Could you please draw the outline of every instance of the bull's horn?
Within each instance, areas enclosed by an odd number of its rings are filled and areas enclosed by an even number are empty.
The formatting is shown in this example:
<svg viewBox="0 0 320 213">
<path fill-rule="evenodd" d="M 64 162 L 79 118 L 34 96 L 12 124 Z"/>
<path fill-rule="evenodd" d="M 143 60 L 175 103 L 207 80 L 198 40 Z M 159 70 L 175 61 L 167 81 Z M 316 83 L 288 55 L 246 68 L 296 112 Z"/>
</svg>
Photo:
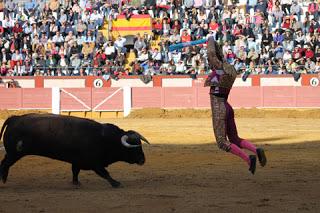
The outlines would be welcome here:
<svg viewBox="0 0 320 213">
<path fill-rule="evenodd" d="M 138 137 L 143 141 L 150 145 L 150 144 L 147 139 L 137 132 L 136 131 L 132 131 L 134 132 L 134 135 L 135 133 L 137 137 Z"/>
<path fill-rule="evenodd" d="M 141 146 L 142 145 L 132 145 L 127 142 L 127 139 L 130 138 L 126 135 L 124 135 L 121 137 L 121 141 L 122 145 L 128 148 L 133 148 Z"/>
</svg>

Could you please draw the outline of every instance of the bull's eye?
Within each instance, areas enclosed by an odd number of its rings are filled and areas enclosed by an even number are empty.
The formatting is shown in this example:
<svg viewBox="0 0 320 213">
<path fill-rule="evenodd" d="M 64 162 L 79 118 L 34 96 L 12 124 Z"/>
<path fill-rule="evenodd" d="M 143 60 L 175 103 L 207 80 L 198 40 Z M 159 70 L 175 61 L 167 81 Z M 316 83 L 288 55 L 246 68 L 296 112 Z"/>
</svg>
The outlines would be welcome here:
<svg viewBox="0 0 320 213">
<path fill-rule="evenodd" d="M 23 147 L 23 141 L 21 140 L 17 142 L 16 149 L 18 152 L 21 152 Z"/>
</svg>

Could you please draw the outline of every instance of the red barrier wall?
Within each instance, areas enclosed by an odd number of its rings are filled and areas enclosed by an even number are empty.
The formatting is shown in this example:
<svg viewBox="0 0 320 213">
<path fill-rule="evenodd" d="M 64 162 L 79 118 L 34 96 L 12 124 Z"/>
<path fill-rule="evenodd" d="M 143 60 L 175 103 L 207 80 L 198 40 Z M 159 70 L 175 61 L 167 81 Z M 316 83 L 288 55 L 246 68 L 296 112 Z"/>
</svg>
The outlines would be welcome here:
<svg viewBox="0 0 320 213">
<path fill-rule="evenodd" d="M 258 107 L 263 106 L 263 97 L 262 99 L 263 93 L 260 87 L 239 87 L 237 88 L 233 88 L 229 96 L 229 102 L 235 107 Z"/>
<path fill-rule="evenodd" d="M 143 88 L 132 88 L 132 106 L 135 108 L 154 107 L 158 108 L 162 108 L 164 104 L 164 102 L 162 92 L 162 88 L 160 87 L 154 87 L 152 88 L 147 88 L 149 89 Z"/>
<path fill-rule="evenodd" d="M 254 86 L 252 87 L 236 87 L 231 90 L 229 101 L 234 107 L 307 107 L 316 108 L 320 107 L 320 87 L 310 87 L 304 86 L 298 87 L 286 86 L 280 87 L 276 86 L 272 87 L 264 87 Z M 210 108 L 209 94 L 209 89 L 205 87 L 196 87 L 162 88 L 163 87 L 144 88 L 132 88 L 132 108 L 148 108 L 152 107 L 161 108 Z M 68 111 L 85 111 L 93 109 L 97 111 L 102 111 L 123 110 L 123 92 L 117 88 L 82 88 L 80 89 L 63 89 L 61 93 L 61 110 Z M 12 88 L 8 89 L 4 88 L 0 88 L 0 109 L 51 109 L 51 89 L 41 88 L 30 89 Z M 71 96 L 65 93 L 71 93 Z"/>
<path fill-rule="evenodd" d="M 67 89 L 63 89 L 61 92 L 61 110 L 72 111 L 87 111 L 91 109 L 92 107 L 92 98 L 91 89 L 85 88 L 73 89 L 69 88 Z M 77 98 L 76 100 L 74 97 L 71 96 L 76 96 Z"/>
<path fill-rule="evenodd" d="M 295 87 L 296 91 L 295 95 L 296 97 L 296 107 L 312 107 L 316 106 L 320 107 L 320 87 Z"/>
<path fill-rule="evenodd" d="M 110 79 L 106 81 L 102 78 L 98 76 L 65 76 L 61 77 L 55 76 L 45 76 L 47 77 L 41 76 L 16 76 L 14 77 L 0 77 L 5 81 L 12 79 L 14 79 L 19 82 L 22 87 L 27 88 L 33 87 L 38 88 L 44 88 L 44 81 L 48 79 L 53 79 L 57 82 L 63 81 L 67 79 L 78 79 L 84 81 L 83 87 L 89 88 L 98 87 L 93 83 L 98 79 L 102 80 L 102 87 L 106 88 L 116 86 L 112 85 L 112 81 Z M 261 79 L 264 78 L 279 80 L 279 78 L 285 78 L 290 80 L 286 85 L 291 86 L 310 86 L 310 82 L 311 78 L 316 78 L 320 80 L 320 75 L 301 74 L 301 79 L 297 82 L 294 81 L 292 75 L 253 75 L 249 76 L 247 82 L 249 81 L 248 86 L 261 86 Z M 163 79 L 180 79 L 191 78 L 187 75 L 178 76 L 153 76 L 153 87 L 163 87 L 163 82 L 162 84 Z M 203 87 L 204 80 L 208 76 L 204 75 L 199 75 L 197 79 L 193 80 L 193 86 Z M 122 79 L 134 79 L 141 84 L 141 81 L 138 76 L 127 76 Z M 69 87 L 74 87 L 78 88 L 79 85 L 70 81 Z M 283 86 L 283 83 L 276 83 L 276 85 L 266 85 L 269 86 Z M 29 84 L 24 81 L 28 80 Z M 237 87 L 236 83 L 234 87 Z M 185 87 L 189 87 L 186 84 Z M 238 77 L 241 81 L 240 77 Z M 172 85 L 173 87 L 176 85 Z"/>
<path fill-rule="evenodd" d="M 51 89 L 39 88 L 33 88 L 35 89 L 29 88 L 25 88 L 27 89 L 21 89 L 22 96 L 21 97 L 21 108 L 26 109 L 32 109 L 36 108 L 41 109 L 50 109 L 52 104 L 51 101 L 52 103 L 51 97 L 52 91 Z"/>
<path fill-rule="evenodd" d="M 92 91 L 92 109 L 97 108 L 94 110 L 99 111 L 106 111 L 123 110 L 123 91 L 121 90 L 117 92 L 116 91 L 120 88 L 111 88 L 103 89 L 93 88 Z M 113 95 L 112 96 L 112 97 L 109 96 Z"/>
<path fill-rule="evenodd" d="M 22 108 L 22 101 L 21 103 L 22 95 L 22 90 L 17 88 L 8 89 L 4 88 L 0 88 L 0 109 L 15 109 Z"/>
</svg>

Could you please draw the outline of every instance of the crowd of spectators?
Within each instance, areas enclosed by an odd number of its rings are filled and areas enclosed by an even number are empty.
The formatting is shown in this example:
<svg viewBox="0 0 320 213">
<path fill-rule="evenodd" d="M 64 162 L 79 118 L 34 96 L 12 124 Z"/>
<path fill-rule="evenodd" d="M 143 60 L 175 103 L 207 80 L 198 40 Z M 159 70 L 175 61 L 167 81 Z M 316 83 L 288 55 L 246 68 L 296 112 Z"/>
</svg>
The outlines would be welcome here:
<svg viewBox="0 0 320 213">
<path fill-rule="evenodd" d="M 23 3 L 13 0 L 6 0 L 3 15 L 0 19 L 0 75 L 5 76 L 37 75 L 58 76 L 69 75 L 73 76 L 86 75 L 100 75 L 106 78 L 112 77 L 117 78 L 122 75 L 154 75 L 191 74 L 192 76 L 209 72 L 206 56 L 206 44 L 191 46 L 171 52 L 168 51 L 169 45 L 197 40 L 212 36 L 221 44 L 226 61 L 248 74 L 320 73 L 320 39 L 319 4 L 318 0 L 191 0 L 125 0 L 31 0 Z M 125 15 L 128 20 L 135 14 L 149 14 L 152 19 L 152 35 L 146 34 L 136 34 L 133 45 L 127 46 L 125 37 L 120 36 L 112 41 L 112 36 L 104 36 L 99 30 L 105 24 L 109 25 L 109 30 L 113 19 L 117 19 L 119 14 Z M 126 57 L 132 50 L 136 59 L 126 66 Z M 152 45 L 153 41 L 158 41 L 159 45 Z"/>
</svg>

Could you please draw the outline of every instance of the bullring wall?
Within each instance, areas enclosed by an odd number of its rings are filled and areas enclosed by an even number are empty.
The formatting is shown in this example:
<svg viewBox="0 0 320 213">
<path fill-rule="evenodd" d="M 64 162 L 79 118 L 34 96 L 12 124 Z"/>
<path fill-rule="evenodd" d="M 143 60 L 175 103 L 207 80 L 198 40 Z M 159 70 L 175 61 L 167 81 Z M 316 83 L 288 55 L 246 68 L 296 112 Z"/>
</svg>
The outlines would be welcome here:
<svg viewBox="0 0 320 213">
<path fill-rule="evenodd" d="M 153 76 L 153 79 L 147 84 L 140 80 L 138 76 L 127 76 L 118 80 L 111 79 L 105 80 L 101 77 L 96 76 L 60 77 L 45 77 L 41 76 L 29 77 L 0 77 L 5 82 L 14 78 L 22 88 L 50 88 L 54 86 L 65 88 L 75 88 L 98 87 L 120 87 L 124 86 L 139 87 L 188 87 L 197 86 L 202 87 L 206 76 L 202 76 L 199 76 L 194 80 L 187 76 Z M 320 77 L 316 75 L 302 75 L 298 81 L 294 81 L 292 75 L 252 75 L 244 82 L 239 76 L 234 85 L 235 87 L 258 86 L 310 86 L 310 79 Z"/>
<path fill-rule="evenodd" d="M 229 100 L 234 107 L 264 107 L 268 108 L 289 107 L 301 107 L 316 108 L 320 107 L 320 87 L 304 87 L 282 86 L 263 87 L 259 86 L 251 87 L 234 87 L 231 92 Z M 181 87 L 177 88 L 169 87 L 155 87 L 151 88 L 132 88 L 132 109 L 147 108 L 210 108 L 208 92 L 208 88 L 200 87 Z M 123 107 L 123 99 L 122 90 L 119 90 L 114 96 L 113 93 L 119 88 L 88 88 L 70 89 L 64 89 L 65 92 L 61 92 L 61 111 L 122 111 Z M 0 88 L 1 99 L 0 100 L 0 109 L 51 109 L 51 88 L 36 88 L 32 89 L 26 88 L 14 88 L 10 89 Z"/>
<path fill-rule="evenodd" d="M 0 109 L 30 109 L 50 111 L 52 104 L 52 86 L 62 86 L 61 93 L 61 111 L 67 114 L 85 117 L 93 117 L 97 118 L 106 117 L 123 117 L 123 91 L 121 87 L 127 85 L 131 85 L 131 101 L 132 109 L 151 108 L 210 108 L 209 97 L 209 88 L 203 86 L 204 78 L 193 79 L 182 76 L 172 78 L 160 77 L 155 77 L 152 81 L 147 84 L 143 83 L 140 79 L 133 77 L 116 81 L 103 81 L 103 85 L 97 84 L 102 88 L 95 88 L 93 84 L 95 80 L 100 78 L 91 76 L 86 78 L 76 77 L 78 78 L 46 78 L 42 77 L 30 78 L 23 77 L 15 78 L 23 88 L 0 88 Z M 229 101 L 234 107 L 239 108 L 243 107 L 250 108 L 254 107 L 265 108 L 320 108 L 320 85 L 310 85 L 310 79 L 319 77 L 306 75 L 296 82 L 291 76 L 273 77 L 253 76 L 244 81 L 240 78 L 237 79 L 233 88 L 230 94 Z M 31 88 L 26 88 L 28 84 Z M 11 79 L 2 79 L 5 81 Z M 75 86 L 79 88 L 71 88 Z"/>
</svg>

